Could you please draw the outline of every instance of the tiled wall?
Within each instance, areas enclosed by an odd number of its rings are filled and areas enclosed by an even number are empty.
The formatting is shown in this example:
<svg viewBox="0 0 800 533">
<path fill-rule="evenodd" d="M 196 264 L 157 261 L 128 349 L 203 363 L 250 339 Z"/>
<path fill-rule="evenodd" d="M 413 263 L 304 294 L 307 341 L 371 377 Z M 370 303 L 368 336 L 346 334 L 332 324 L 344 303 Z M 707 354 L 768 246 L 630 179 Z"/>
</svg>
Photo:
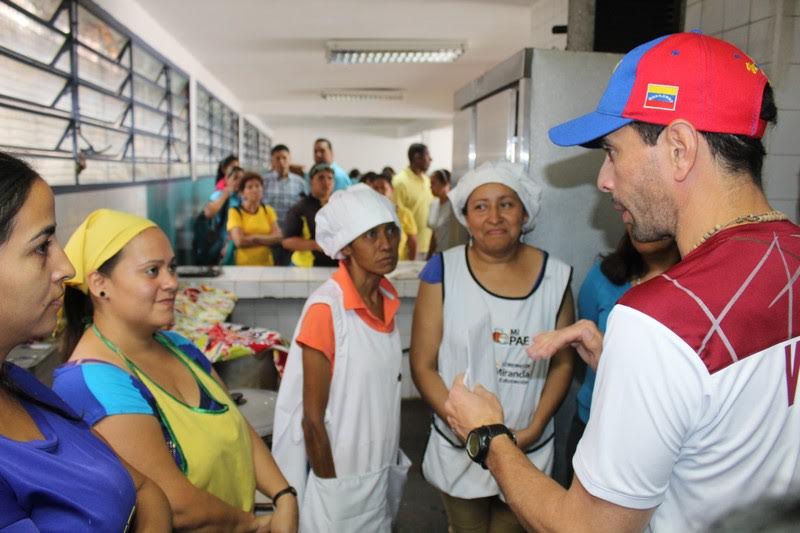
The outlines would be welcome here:
<svg viewBox="0 0 800 533">
<path fill-rule="evenodd" d="M 800 197 L 800 103 L 800 0 L 689 0 L 687 4 L 685 26 L 686 30 L 699 29 L 706 33 L 731 41 L 752 56 L 767 73 L 774 88 L 779 111 L 778 125 L 768 131 L 765 141 L 768 154 L 764 169 L 764 186 L 767 197 L 773 207 L 785 212 L 796 221 L 798 220 L 798 201 Z"/>
</svg>

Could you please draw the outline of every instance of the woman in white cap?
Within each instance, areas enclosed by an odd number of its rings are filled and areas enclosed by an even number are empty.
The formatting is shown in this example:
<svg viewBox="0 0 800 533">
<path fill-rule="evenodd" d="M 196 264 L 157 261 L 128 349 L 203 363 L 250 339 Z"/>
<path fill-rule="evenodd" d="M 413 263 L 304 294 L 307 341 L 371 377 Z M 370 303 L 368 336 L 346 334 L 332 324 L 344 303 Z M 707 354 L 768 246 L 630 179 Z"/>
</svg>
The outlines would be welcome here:
<svg viewBox="0 0 800 533">
<path fill-rule="evenodd" d="M 571 267 L 520 240 L 523 234 L 532 230 L 540 207 L 541 186 L 525 173 L 522 166 L 506 162 L 489 162 L 466 174 L 449 194 L 455 216 L 471 235 L 468 246 L 457 246 L 432 257 L 420 275 L 421 281 L 414 314 L 410 357 L 413 380 L 434 413 L 432 428 L 423 461 L 424 478 L 441 491 L 452 533 L 480 531 L 520 531 L 524 530 L 500 496 L 499 487 L 481 461 L 495 432 L 503 426 L 482 428 L 467 456 L 464 443 L 449 428 L 443 411 L 449 388 L 460 372 L 469 388 L 479 384 L 496 394 L 504 407 L 506 426 L 512 430 L 512 439 L 542 471 L 551 473 L 554 455 L 552 418 L 568 390 L 574 366 L 573 354 L 568 348 L 546 363 L 530 361 L 524 350 L 537 333 L 574 322 L 574 309 L 570 288 Z"/>
<path fill-rule="evenodd" d="M 316 240 L 329 257 L 340 260 L 339 269 L 307 299 L 292 343 L 276 406 L 273 454 L 290 483 L 297 488 L 301 504 L 300 529 L 306 532 L 388 532 L 399 502 L 409 463 L 399 450 L 401 371 L 402 351 L 394 317 L 400 304 L 397 292 L 384 276 L 396 268 L 400 233 L 395 207 L 389 201 L 365 185 L 361 184 L 335 193 L 316 216 Z"/>
</svg>

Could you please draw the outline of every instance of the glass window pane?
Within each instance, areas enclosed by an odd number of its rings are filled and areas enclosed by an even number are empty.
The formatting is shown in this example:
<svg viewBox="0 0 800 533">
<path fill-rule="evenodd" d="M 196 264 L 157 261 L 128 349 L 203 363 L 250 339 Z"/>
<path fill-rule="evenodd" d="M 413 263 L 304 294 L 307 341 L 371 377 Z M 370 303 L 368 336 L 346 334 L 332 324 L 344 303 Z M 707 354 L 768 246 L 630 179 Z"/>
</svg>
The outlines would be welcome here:
<svg viewBox="0 0 800 533">
<path fill-rule="evenodd" d="M 122 67 L 101 57 L 97 54 L 84 47 L 78 47 L 78 75 L 80 79 L 85 80 L 113 92 L 118 93 L 122 84 L 127 76 L 127 71 Z"/>
<path fill-rule="evenodd" d="M 153 81 L 157 81 L 164 67 L 163 63 L 144 50 L 139 46 L 134 44 L 133 49 L 133 70 L 137 73 Z"/>
<path fill-rule="evenodd" d="M 143 181 L 165 179 L 169 177 L 169 166 L 167 163 L 145 162 L 137 161 L 135 168 L 136 181 Z"/>
<path fill-rule="evenodd" d="M 47 183 L 52 186 L 67 186 L 76 184 L 75 175 L 75 164 L 73 158 L 49 158 L 26 156 L 22 156 Z"/>
<path fill-rule="evenodd" d="M 0 55 L 0 94 L 36 103 L 45 106 L 51 106 L 68 81 L 64 78 L 14 60 L 6 56 Z"/>
<path fill-rule="evenodd" d="M 133 166 L 131 162 L 126 161 L 120 162 L 90 159 L 86 159 L 87 166 L 79 175 L 78 179 L 80 184 L 124 183 L 133 181 Z"/>
<path fill-rule="evenodd" d="M 66 38 L 6 4 L 0 4 L 0 45 L 41 62 L 49 64 L 55 57 Z"/>
<path fill-rule="evenodd" d="M 188 123 L 182 121 L 175 118 L 173 118 L 173 137 L 180 140 L 184 141 L 188 141 L 189 135 Z"/>
<path fill-rule="evenodd" d="M 61 3 L 61 0 L 10 0 L 14 3 L 31 13 L 46 21 L 50 20 Z"/>
<path fill-rule="evenodd" d="M 168 140 L 164 139 L 140 135 L 136 135 L 134 139 L 135 155 L 136 159 L 143 158 L 163 159 L 167 160 L 168 153 L 166 149 Z"/>
<path fill-rule="evenodd" d="M 188 163 L 170 163 L 170 177 L 175 178 L 191 177 L 191 165 Z"/>
<path fill-rule="evenodd" d="M 198 127 L 196 131 L 197 139 L 197 143 L 208 147 L 211 143 L 210 131 L 202 127 Z"/>
<path fill-rule="evenodd" d="M 82 6 L 78 6 L 78 37 L 81 42 L 95 50 L 113 59 L 117 59 L 122 51 L 128 39 L 119 33 Z"/>
<path fill-rule="evenodd" d="M 189 147 L 187 143 L 178 141 L 173 141 L 172 148 L 172 152 L 171 156 L 173 160 L 178 160 L 186 163 L 189 159 Z"/>
<path fill-rule="evenodd" d="M 188 99 L 189 95 L 189 79 L 179 74 L 173 70 L 170 70 L 170 74 L 171 78 L 170 82 L 171 84 L 171 91 L 174 95 L 179 96 L 183 98 Z"/>
<path fill-rule="evenodd" d="M 82 85 L 79 89 L 79 103 L 81 115 L 103 121 L 115 126 L 121 125 L 121 121 L 127 107 L 127 103 L 121 100 L 99 92 Z"/>
<path fill-rule="evenodd" d="M 134 84 L 133 89 L 134 99 L 144 103 L 152 107 L 157 108 L 163 103 L 166 92 L 165 90 L 148 82 L 137 76 L 134 76 Z"/>
<path fill-rule="evenodd" d="M 160 113 L 143 108 L 134 104 L 134 119 L 135 129 L 141 130 L 158 134 L 166 134 L 167 128 L 166 116 Z"/>
<path fill-rule="evenodd" d="M 46 150 L 55 150 L 69 125 L 69 121 L 61 118 L 40 115 L 14 109 L 0 108 L 0 122 L 3 126 L 0 130 L 0 146 L 35 148 Z"/>
<path fill-rule="evenodd" d="M 82 151 L 86 151 L 88 156 L 96 154 L 111 158 L 120 159 L 125 156 L 125 151 L 130 134 L 113 131 L 103 128 L 82 124 L 81 129 L 80 143 L 79 145 Z"/>
</svg>

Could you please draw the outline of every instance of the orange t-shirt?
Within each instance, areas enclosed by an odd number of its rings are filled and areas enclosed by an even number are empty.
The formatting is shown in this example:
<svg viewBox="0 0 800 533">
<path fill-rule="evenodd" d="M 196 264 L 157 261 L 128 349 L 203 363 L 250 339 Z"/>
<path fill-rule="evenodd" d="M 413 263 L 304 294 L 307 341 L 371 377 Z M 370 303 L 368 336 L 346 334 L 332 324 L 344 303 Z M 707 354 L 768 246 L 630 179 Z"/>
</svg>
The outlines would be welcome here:
<svg viewBox="0 0 800 533">
<path fill-rule="evenodd" d="M 343 260 L 336 272 L 332 275 L 332 279 L 339 285 L 343 293 L 343 302 L 345 310 L 354 310 L 359 318 L 371 328 L 380 332 L 389 333 L 393 331 L 395 326 L 394 318 L 400 305 L 399 295 L 390 282 L 385 278 L 381 280 L 380 287 L 384 289 L 383 306 L 383 320 L 377 317 L 370 311 L 357 291 Z M 331 308 L 326 304 L 318 303 L 310 306 L 305 314 L 296 341 L 301 345 L 318 350 L 331 362 L 331 373 L 335 362 L 335 338 Z M 392 296 L 387 298 L 386 293 Z"/>
</svg>

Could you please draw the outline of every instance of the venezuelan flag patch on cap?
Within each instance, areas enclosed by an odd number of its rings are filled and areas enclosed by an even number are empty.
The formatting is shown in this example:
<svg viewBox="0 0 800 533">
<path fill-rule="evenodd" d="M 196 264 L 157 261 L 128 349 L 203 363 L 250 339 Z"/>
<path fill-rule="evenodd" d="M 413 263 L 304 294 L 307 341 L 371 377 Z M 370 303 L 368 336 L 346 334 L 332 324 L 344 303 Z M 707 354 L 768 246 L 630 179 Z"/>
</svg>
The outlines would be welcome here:
<svg viewBox="0 0 800 533">
<path fill-rule="evenodd" d="M 645 108 L 658 109 L 670 111 L 675 111 L 678 95 L 679 87 L 670 85 L 648 84 L 644 106 Z"/>
</svg>

